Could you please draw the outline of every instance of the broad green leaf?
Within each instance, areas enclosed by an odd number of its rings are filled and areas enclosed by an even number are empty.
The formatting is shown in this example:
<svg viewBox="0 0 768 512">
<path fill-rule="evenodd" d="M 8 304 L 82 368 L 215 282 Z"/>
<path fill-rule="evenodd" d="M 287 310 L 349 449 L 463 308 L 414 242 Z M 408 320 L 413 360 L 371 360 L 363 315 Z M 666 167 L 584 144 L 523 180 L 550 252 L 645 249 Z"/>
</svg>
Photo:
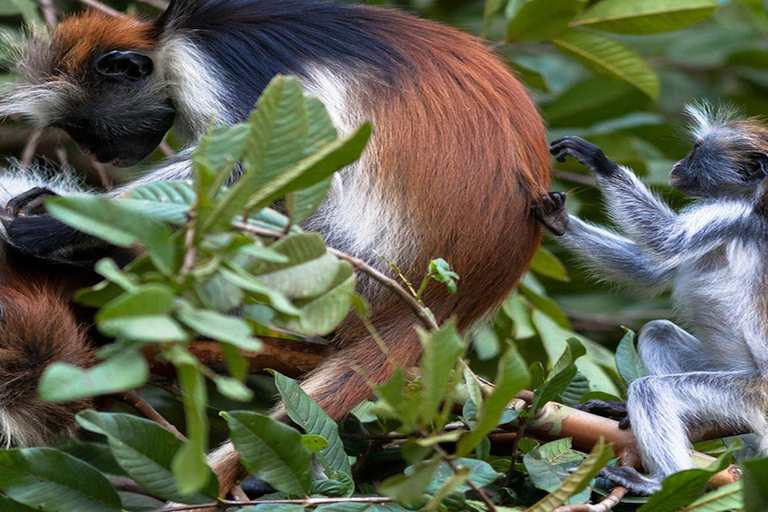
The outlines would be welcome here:
<svg viewBox="0 0 768 512">
<path fill-rule="evenodd" d="M 439 458 L 431 461 L 425 461 L 410 467 L 410 473 L 407 475 L 399 475 L 388 478 L 378 486 L 379 493 L 407 506 L 413 506 L 419 504 L 422 500 L 427 488 L 430 484 L 440 462 Z"/>
<path fill-rule="evenodd" d="M 328 441 L 323 437 L 319 435 L 302 435 L 301 440 L 304 445 L 310 453 L 315 454 L 327 448 L 328 446 Z"/>
<path fill-rule="evenodd" d="M 107 436 L 109 447 L 117 462 L 130 477 L 151 494 L 164 499 L 193 504 L 211 503 L 218 495 L 218 484 L 212 474 L 208 484 L 204 490 L 205 494 L 200 493 L 189 495 L 182 495 L 177 489 L 171 467 L 173 458 L 184 442 L 155 422 L 127 414 L 104 413 L 88 410 L 77 415 L 78 424 L 87 430 Z"/>
<path fill-rule="evenodd" d="M 745 512 L 755 512 L 764 511 L 768 505 L 768 489 L 765 484 L 768 478 L 768 459 L 764 458 L 741 461 L 740 466 L 743 472 L 742 478 L 744 493 L 743 495 Z"/>
<path fill-rule="evenodd" d="M 383 503 L 361 502 L 343 502 L 319 506 L 314 510 L 317 512 L 405 512 L 409 510 L 395 503 Z"/>
<path fill-rule="evenodd" d="M 219 393 L 231 400 L 246 402 L 253 400 L 254 395 L 253 391 L 246 386 L 241 380 L 236 378 L 219 376 L 212 377 Z M 222 347 L 226 346 L 230 346 L 222 343 Z M 245 364 L 247 365 L 247 360 L 245 360 Z"/>
<path fill-rule="evenodd" d="M 348 314 L 350 310 L 351 300 L 355 287 L 355 276 L 352 266 L 347 262 L 336 260 L 337 265 L 334 270 L 327 270 L 329 277 L 333 278 L 321 295 L 312 298 L 295 300 L 294 304 L 299 310 L 299 317 L 290 317 L 284 320 L 279 318 L 275 319 L 275 324 L 288 330 L 307 335 L 325 335 L 333 331 Z"/>
<path fill-rule="evenodd" d="M 120 499 L 105 476 L 89 465 L 69 455 L 51 448 L 28 448 L 0 451 L 0 489 L 13 500 L 44 512 L 119 512 L 122 508 Z"/>
<path fill-rule="evenodd" d="M 571 381 L 568 386 L 560 395 L 561 400 L 564 405 L 575 407 L 581 403 L 581 398 L 590 391 L 590 384 L 588 379 L 584 375 L 578 372 Z"/>
<path fill-rule="evenodd" d="M 76 196 L 56 197 L 46 200 L 46 207 L 49 213 L 58 219 L 86 233 L 96 236 L 121 247 L 129 247 L 135 243 L 139 243 L 145 247 L 150 258 L 160 271 L 169 275 L 175 267 L 175 246 L 171 238 L 171 231 L 166 225 L 140 210 L 125 205 L 119 200 L 97 195 L 92 196 Z"/>
<path fill-rule="evenodd" d="M 285 376 L 276 371 L 271 371 L 275 378 L 275 384 L 282 399 L 286 413 L 290 419 L 307 433 L 321 436 L 327 440 L 329 446 L 316 454 L 318 462 L 326 469 L 340 471 L 347 474 L 351 474 L 350 465 L 338 432 L 338 426 L 301 388 L 296 381 Z"/>
<path fill-rule="evenodd" d="M 577 373 L 575 362 L 578 358 L 584 355 L 586 351 L 581 343 L 575 338 L 567 338 L 563 353 L 554 365 L 551 371 L 544 382 L 539 388 L 535 390 L 533 402 L 531 406 L 532 414 L 549 401 L 555 400 L 566 389 Z"/>
<path fill-rule="evenodd" d="M 725 485 L 702 496 L 686 507 L 681 509 L 680 512 L 718 512 L 739 511 L 756 512 L 766 510 L 768 506 L 768 501 L 761 500 L 760 495 L 753 495 L 744 491 L 745 482 L 742 476 L 742 479 Z M 754 508 L 745 508 L 745 501 L 753 502 L 749 505 L 760 504 Z M 749 494 L 749 498 L 745 497 Z"/>
<path fill-rule="evenodd" d="M 622 379 L 627 386 L 637 379 L 645 375 L 644 367 L 635 346 L 635 333 L 629 329 L 625 329 L 625 333 L 616 350 L 616 363 L 617 369 Z"/>
<path fill-rule="evenodd" d="M 157 181 L 134 188 L 119 196 L 121 204 L 140 211 L 160 221 L 180 225 L 187 222 L 187 215 L 196 198 L 192 183 L 187 180 L 168 180 L 166 181 Z"/>
<path fill-rule="evenodd" d="M 296 166 L 277 176 L 261 188 L 249 198 L 246 208 L 250 210 L 264 207 L 285 194 L 312 186 L 357 160 L 364 150 L 372 132 L 371 124 L 364 124 L 352 133 L 346 136 L 326 145 L 311 155 L 304 159 Z"/>
<path fill-rule="evenodd" d="M 491 484 L 497 480 L 503 475 L 495 470 L 489 463 L 480 460 L 460 457 L 453 460 L 453 464 L 458 468 L 464 467 L 470 469 L 471 471 L 467 479 L 468 483 L 462 484 L 457 490 L 463 492 L 471 490 L 470 483 L 476 487 L 481 488 Z M 453 469 L 445 462 L 440 462 L 436 469 L 432 480 L 426 490 L 427 493 L 434 493 L 454 474 Z M 409 474 L 409 469 L 406 469 L 406 474 Z"/>
<path fill-rule="evenodd" d="M 519 293 L 528 300 L 531 304 L 551 318 L 560 326 L 567 329 L 570 325 L 566 316 L 558 304 L 552 299 L 541 294 L 521 281 L 518 285 Z"/>
<path fill-rule="evenodd" d="M 503 5 L 502 0 L 485 0 L 483 23 L 482 37 L 484 37 L 487 32 L 494 15 L 500 11 Z"/>
<path fill-rule="evenodd" d="M 419 365 L 421 372 L 422 394 L 420 413 L 422 423 L 426 425 L 433 423 L 442 403 L 446 398 L 451 377 L 458 359 L 463 356 L 466 348 L 457 330 L 455 322 L 451 321 L 438 330 L 433 332 L 418 331 L 423 350 Z M 443 425 L 438 425 L 437 430 L 441 429 Z"/>
<path fill-rule="evenodd" d="M 0 494 L 0 509 L 4 512 L 39 512 L 39 509 L 30 507 L 27 506 L 12 500 L 4 495 Z"/>
<path fill-rule="evenodd" d="M 285 295 L 267 286 L 266 286 L 243 269 L 230 261 L 229 265 L 230 269 L 224 268 L 220 269 L 220 274 L 223 279 L 247 292 L 249 298 L 256 302 L 267 304 L 284 315 L 297 316 L 301 313 L 290 301 Z"/>
<path fill-rule="evenodd" d="M 586 457 L 572 450 L 571 438 L 563 438 L 537 447 L 525 454 L 523 462 L 533 485 L 538 488 L 548 492 L 555 492 L 570 475 L 572 470 L 576 468 Z M 568 504 L 575 504 L 584 503 L 590 498 L 590 490 L 585 490 L 572 496 L 568 500 Z"/>
<path fill-rule="evenodd" d="M 215 311 L 188 308 L 178 312 L 178 318 L 182 323 L 203 336 L 227 343 L 247 351 L 260 351 L 262 342 L 252 336 L 252 331 L 248 323 L 240 318 L 224 315 Z"/>
<path fill-rule="evenodd" d="M 652 101 L 638 89 L 623 81 L 610 80 L 600 77 L 592 77 L 575 84 L 553 99 L 540 104 L 544 117 L 549 125 L 555 128 L 559 127 L 569 129 L 568 134 L 572 134 L 573 127 L 589 127 L 600 121 L 610 120 L 622 115 L 646 108 Z M 600 94 L 595 94 L 596 90 L 600 90 Z"/>
<path fill-rule="evenodd" d="M 558 49 L 571 56 L 593 72 L 605 76 L 626 81 L 639 89 L 652 98 L 657 98 L 660 88 L 658 77 L 653 70 L 636 51 L 622 43 L 604 36 L 581 29 L 571 29 L 558 35 L 552 42 Z"/>
<path fill-rule="evenodd" d="M 540 247 L 536 252 L 531 262 L 531 270 L 541 275 L 561 281 L 568 282 L 569 280 L 567 273 L 563 264 L 550 252 L 543 247 Z"/>
<path fill-rule="evenodd" d="M 655 493 L 648 500 L 637 512 L 670 512 L 689 505 L 702 495 L 711 476 L 727 467 L 730 459 L 731 453 L 740 447 L 740 443 L 735 443 L 724 452 L 706 469 L 694 469 L 682 471 L 669 476 L 662 481 L 662 490 Z M 764 486 L 762 479 L 760 485 Z"/>
<path fill-rule="evenodd" d="M 708 18 L 718 7 L 718 3 L 713 0 L 645 0 L 641 2 L 628 2 L 624 0 L 601 0 L 588 8 L 578 16 L 572 25 L 613 32 L 631 34 L 650 34 L 678 30 Z"/>
<path fill-rule="evenodd" d="M 507 15 L 510 19 L 506 32 L 507 41 L 540 41 L 549 39 L 567 29 L 568 25 L 586 4 L 586 0 L 511 0 L 507 7 Z"/>
<path fill-rule="evenodd" d="M 32 27 L 36 26 L 41 27 L 43 26 L 43 21 L 38 11 L 38 5 L 32 0 L 9 0 L 15 6 L 17 10 L 22 16 L 27 27 Z"/>
<path fill-rule="evenodd" d="M 108 394 L 133 389 L 141 386 L 146 383 L 149 375 L 148 364 L 142 355 L 134 349 L 128 348 L 103 362 L 87 369 L 78 368 L 64 363 L 55 363 L 47 367 L 40 380 L 39 393 L 44 400 L 55 402 L 67 402 L 87 397 Z"/>
<path fill-rule="evenodd" d="M 94 318 L 100 330 L 107 335 L 141 341 L 184 341 L 188 338 L 187 334 L 169 315 L 173 307 L 173 290 L 161 284 L 146 284 L 127 292 L 103 306 Z"/>
<path fill-rule="evenodd" d="M 507 351 L 499 360 L 495 389 L 489 397 L 485 399 L 478 413 L 478 418 L 470 433 L 466 434 L 457 445 L 456 453 L 461 456 L 469 454 L 485 437 L 488 433 L 496 427 L 511 400 L 523 389 L 529 384 L 529 374 L 524 361 L 513 345 L 509 345 Z"/>
<path fill-rule="evenodd" d="M 595 446 L 585 461 L 553 492 L 529 508 L 527 512 L 550 512 L 563 505 L 573 496 L 585 489 L 597 474 L 613 457 L 613 451 L 610 446 L 605 444 L 601 439 Z"/>
<path fill-rule="evenodd" d="M 380 398 L 379 406 L 386 406 L 389 410 L 402 424 L 404 430 L 409 431 L 416 429 L 420 406 L 420 391 L 408 381 L 402 368 L 396 368 L 393 373 L 392 377 L 386 382 L 378 386 L 374 390 L 375 394 Z"/>
<path fill-rule="evenodd" d="M 305 497 L 312 483 L 311 464 L 311 455 L 301 441 L 301 435 L 294 429 L 267 416 L 252 412 L 235 411 L 222 414 L 229 424 L 232 439 L 246 468 L 276 489 L 291 496 Z"/>
</svg>

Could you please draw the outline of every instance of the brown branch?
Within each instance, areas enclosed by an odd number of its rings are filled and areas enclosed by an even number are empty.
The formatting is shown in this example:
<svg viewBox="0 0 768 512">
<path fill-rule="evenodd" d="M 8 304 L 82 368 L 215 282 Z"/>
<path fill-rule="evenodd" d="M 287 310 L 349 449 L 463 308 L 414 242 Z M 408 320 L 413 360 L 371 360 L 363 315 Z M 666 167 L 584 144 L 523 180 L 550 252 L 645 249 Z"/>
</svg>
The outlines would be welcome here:
<svg viewBox="0 0 768 512">
<path fill-rule="evenodd" d="M 356 269 L 370 277 L 386 288 L 398 295 L 409 307 L 420 321 L 425 328 L 429 330 L 434 330 L 439 328 L 436 322 L 427 311 L 414 297 L 397 282 L 371 266 L 362 260 L 327 246 L 327 251 L 338 258 L 348 262 Z M 258 236 L 264 236 L 272 238 L 282 238 L 286 234 L 276 230 L 255 226 L 242 222 L 234 222 L 233 226 L 239 229 Z"/>
<path fill-rule="evenodd" d="M 115 395 L 120 400 L 130 405 L 145 417 L 163 426 L 177 437 L 183 441 L 186 441 L 186 437 L 172 424 L 167 420 L 148 403 L 132 391 L 121 394 Z"/>
<path fill-rule="evenodd" d="M 114 17 L 120 17 L 124 16 L 123 13 L 113 9 L 102 3 L 97 0 L 77 0 L 82 4 L 99 11 Z"/>
<path fill-rule="evenodd" d="M 557 507 L 553 512 L 604 512 L 614 508 L 628 492 L 626 488 L 622 487 L 614 487 L 606 498 L 596 504 L 587 504 L 569 505 Z"/>
<path fill-rule="evenodd" d="M 36 150 L 38 143 L 43 132 L 43 129 L 35 129 L 29 137 L 23 149 L 20 162 L 22 169 L 28 169 L 30 166 Z"/>
<path fill-rule="evenodd" d="M 39 0 L 40 7 L 47 26 L 50 28 L 54 28 L 57 24 L 57 19 L 55 6 L 53 4 L 52 0 Z"/>
</svg>

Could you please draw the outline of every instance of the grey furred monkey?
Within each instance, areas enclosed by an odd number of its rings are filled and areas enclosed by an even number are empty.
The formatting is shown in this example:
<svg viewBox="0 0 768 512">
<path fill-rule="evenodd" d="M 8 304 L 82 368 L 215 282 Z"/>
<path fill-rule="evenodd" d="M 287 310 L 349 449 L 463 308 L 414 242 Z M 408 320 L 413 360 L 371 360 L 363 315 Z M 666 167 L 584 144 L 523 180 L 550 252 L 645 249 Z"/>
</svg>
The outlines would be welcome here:
<svg viewBox="0 0 768 512">
<path fill-rule="evenodd" d="M 752 431 L 759 436 L 761 450 L 768 453 L 768 337 L 768 220 L 765 195 L 768 169 L 768 130 L 757 119 L 742 119 L 731 110 L 697 106 L 687 108 L 693 122 L 694 148 L 670 172 L 670 186 L 700 200 L 677 213 L 648 190 L 631 171 L 610 161 L 598 147 L 577 137 L 564 137 L 553 142 L 550 151 L 561 162 L 569 155 L 589 168 L 605 195 L 609 216 L 624 235 L 584 222 L 564 212 L 562 192 L 544 196 L 533 212 L 581 262 L 602 278 L 631 286 L 652 296 L 669 290 L 679 326 L 667 320 L 651 321 L 639 333 L 639 353 L 647 374 L 629 385 L 627 406 L 630 424 L 636 435 L 648 478 L 627 467 L 607 467 L 602 475 L 635 494 L 648 495 L 660 489 L 661 480 L 672 473 L 692 468 L 688 432 L 702 428 L 719 427 Z"/>
</svg>

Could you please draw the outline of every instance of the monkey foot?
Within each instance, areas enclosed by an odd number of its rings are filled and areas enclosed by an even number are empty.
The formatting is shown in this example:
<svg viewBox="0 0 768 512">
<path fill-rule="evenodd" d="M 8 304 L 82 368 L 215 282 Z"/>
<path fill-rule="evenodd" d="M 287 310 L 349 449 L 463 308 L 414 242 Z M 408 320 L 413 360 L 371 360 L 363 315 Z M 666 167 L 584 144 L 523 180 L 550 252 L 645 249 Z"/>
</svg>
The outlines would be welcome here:
<svg viewBox="0 0 768 512">
<path fill-rule="evenodd" d="M 599 486 L 607 488 L 618 486 L 626 488 L 630 494 L 638 496 L 649 496 L 655 492 L 661 490 L 661 484 L 657 481 L 641 474 L 633 468 L 624 466 L 607 466 L 598 473 L 597 482 Z"/>
<path fill-rule="evenodd" d="M 533 216 L 553 234 L 557 236 L 562 236 L 565 232 L 566 226 L 568 222 L 568 215 L 564 208 L 564 204 L 566 199 L 566 194 L 563 192 L 552 192 L 548 194 L 541 196 L 538 202 L 534 203 L 531 207 L 531 212 Z"/>
<path fill-rule="evenodd" d="M 618 165 L 608 159 L 599 147 L 579 137 L 573 136 L 566 136 L 553 141 L 550 146 L 550 153 L 560 162 L 564 162 L 567 156 L 571 156 L 589 169 L 594 174 L 607 177 L 615 174 L 618 170 Z"/>
</svg>

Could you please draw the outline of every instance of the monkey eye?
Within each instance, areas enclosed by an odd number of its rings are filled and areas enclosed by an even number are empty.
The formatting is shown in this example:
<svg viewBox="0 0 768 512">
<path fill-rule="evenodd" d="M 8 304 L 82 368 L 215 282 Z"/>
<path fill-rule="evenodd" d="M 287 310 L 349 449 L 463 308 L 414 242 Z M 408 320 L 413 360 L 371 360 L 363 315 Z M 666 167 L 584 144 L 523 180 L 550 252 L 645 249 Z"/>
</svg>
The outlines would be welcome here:
<svg viewBox="0 0 768 512">
<path fill-rule="evenodd" d="M 104 54 L 97 59 L 95 63 L 95 69 L 97 73 L 112 80 L 133 82 L 138 81 L 152 74 L 154 67 L 153 61 L 149 56 L 139 53 L 131 51 L 121 51 L 115 50 Z"/>
</svg>

